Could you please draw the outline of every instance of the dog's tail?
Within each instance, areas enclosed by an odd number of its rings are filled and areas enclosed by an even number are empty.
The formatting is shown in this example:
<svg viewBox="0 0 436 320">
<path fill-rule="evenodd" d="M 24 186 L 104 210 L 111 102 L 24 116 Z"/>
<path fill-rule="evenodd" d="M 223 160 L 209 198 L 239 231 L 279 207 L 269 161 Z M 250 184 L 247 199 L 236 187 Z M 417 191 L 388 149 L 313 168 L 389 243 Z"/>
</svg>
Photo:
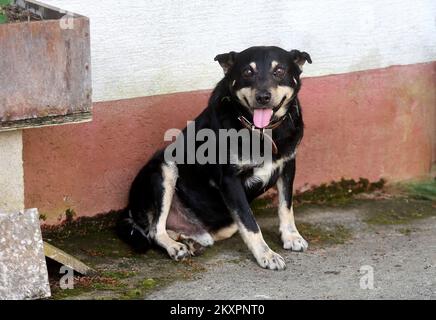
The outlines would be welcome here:
<svg viewBox="0 0 436 320">
<path fill-rule="evenodd" d="M 140 226 L 134 219 L 131 210 L 127 208 L 121 214 L 118 221 L 117 220 L 116 230 L 119 237 L 134 248 L 135 250 L 140 252 L 144 252 L 150 247 L 151 243 L 149 236 L 149 228 L 148 224 L 145 226 Z"/>
</svg>

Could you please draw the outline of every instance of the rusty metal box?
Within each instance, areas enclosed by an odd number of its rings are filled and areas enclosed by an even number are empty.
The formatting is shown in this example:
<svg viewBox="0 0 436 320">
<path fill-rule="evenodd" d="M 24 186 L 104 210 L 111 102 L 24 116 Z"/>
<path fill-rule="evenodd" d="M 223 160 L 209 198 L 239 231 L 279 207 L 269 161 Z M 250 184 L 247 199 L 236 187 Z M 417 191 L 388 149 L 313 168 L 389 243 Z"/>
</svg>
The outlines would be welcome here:
<svg viewBox="0 0 436 320">
<path fill-rule="evenodd" d="M 42 17 L 42 21 L 13 22 L 0 25 L 0 131 L 15 129 L 66 123 L 87 121 L 91 118 L 92 98 L 89 18 L 68 12 L 31 0 L 15 0 L 15 5 L 21 6 Z"/>
</svg>

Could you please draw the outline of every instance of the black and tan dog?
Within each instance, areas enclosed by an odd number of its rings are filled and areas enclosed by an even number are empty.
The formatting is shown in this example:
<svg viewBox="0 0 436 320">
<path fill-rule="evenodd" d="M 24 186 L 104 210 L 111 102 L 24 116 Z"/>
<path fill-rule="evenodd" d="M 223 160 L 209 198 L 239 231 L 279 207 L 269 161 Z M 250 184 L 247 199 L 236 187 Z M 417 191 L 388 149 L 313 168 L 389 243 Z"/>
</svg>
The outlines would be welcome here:
<svg viewBox="0 0 436 320">
<path fill-rule="evenodd" d="M 233 52 L 218 55 L 215 59 L 224 70 L 225 76 L 217 85 L 210 98 L 208 106 L 195 120 L 195 130 L 210 129 L 219 137 L 218 131 L 222 129 L 249 129 L 251 135 L 262 135 L 264 130 L 270 129 L 272 145 L 271 160 L 261 163 L 246 161 L 227 163 L 211 161 L 207 163 L 188 163 L 168 161 L 165 156 L 165 150 L 158 151 L 138 174 L 131 187 L 129 204 L 118 223 L 118 232 L 123 239 L 138 249 L 144 249 L 153 244 L 165 249 L 171 258 L 178 260 L 197 254 L 200 248 L 210 246 L 216 241 L 228 238 L 238 231 L 261 267 L 280 270 L 286 267 L 282 257 L 270 249 L 264 240 L 249 203 L 274 185 L 278 188 L 279 198 L 278 214 L 280 222 L 280 231 L 284 249 L 302 251 L 309 247 L 295 226 L 292 202 L 293 183 L 296 169 L 295 161 L 296 149 L 303 136 L 302 110 L 297 95 L 301 86 L 300 76 L 304 62 L 312 63 L 309 54 L 295 50 L 287 51 L 277 47 L 251 47 L 239 53 Z M 225 157 L 241 159 L 241 154 L 233 154 L 229 148 Z M 186 145 L 190 142 L 184 129 L 181 140 Z M 202 143 L 197 141 L 194 148 L 200 148 Z M 188 156 L 185 148 L 184 160 Z"/>
</svg>

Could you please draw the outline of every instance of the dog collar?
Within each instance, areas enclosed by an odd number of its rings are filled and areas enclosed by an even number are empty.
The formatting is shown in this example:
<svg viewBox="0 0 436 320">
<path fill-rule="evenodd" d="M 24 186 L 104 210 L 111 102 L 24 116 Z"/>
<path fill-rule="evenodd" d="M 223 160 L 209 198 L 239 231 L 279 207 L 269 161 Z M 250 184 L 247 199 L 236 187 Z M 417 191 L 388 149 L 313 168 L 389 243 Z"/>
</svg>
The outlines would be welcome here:
<svg viewBox="0 0 436 320">
<path fill-rule="evenodd" d="M 286 118 L 288 114 L 285 115 L 278 120 L 269 125 L 264 128 L 257 128 L 256 126 L 243 116 L 239 116 L 238 119 L 244 127 L 252 131 L 252 132 L 256 132 L 259 133 L 262 138 L 265 137 L 271 141 L 273 154 L 277 154 L 278 153 L 278 149 L 272 137 L 265 133 L 264 129 L 268 130 L 272 130 L 280 126 Z"/>
<path fill-rule="evenodd" d="M 251 130 L 252 132 L 256 132 L 260 134 L 262 138 L 265 137 L 271 141 L 272 145 L 272 150 L 273 154 L 278 154 L 278 149 L 272 137 L 266 134 L 264 130 L 273 130 L 279 127 L 284 121 L 288 116 L 294 126 L 294 122 L 290 113 L 288 112 L 279 119 L 271 123 L 267 126 L 263 128 L 258 128 L 252 123 L 248 119 L 241 115 L 237 118 L 245 128 Z M 230 102 L 231 98 L 229 96 L 225 96 L 220 100 L 224 102 L 226 101 Z M 298 103 L 296 103 L 297 113 L 299 115 L 299 110 Z M 281 108 L 282 103 L 278 104 Z"/>
</svg>

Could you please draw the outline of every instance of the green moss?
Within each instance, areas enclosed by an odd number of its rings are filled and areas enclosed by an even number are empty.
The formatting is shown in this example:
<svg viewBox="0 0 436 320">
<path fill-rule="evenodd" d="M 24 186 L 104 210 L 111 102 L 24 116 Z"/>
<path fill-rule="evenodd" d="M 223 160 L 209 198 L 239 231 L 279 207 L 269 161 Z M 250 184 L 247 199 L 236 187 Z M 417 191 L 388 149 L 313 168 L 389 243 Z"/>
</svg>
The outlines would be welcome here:
<svg viewBox="0 0 436 320">
<path fill-rule="evenodd" d="M 0 0 L 0 24 L 3 24 L 7 22 L 7 18 L 6 13 L 4 9 L 4 7 L 10 3 L 10 0 Z"/>
<path fill-rule="evenodd" d="M 145 278 L 142 282 L 142 288 L 148 290 L 154 288 L 156 285 L 156 281 L 154 279 L 150 278 L 146 279 Z"/>
<path fill-rule="evenodd" d="M 400 188 L 404 190 L 413 198 L 425 200 L 436 201 L 436 177 L 435 179 L 420 181 L 406 183 L 400 184 Z"/>
<path fill-rule="evenodd" d="M 124 278 L 121 280 L 115 278 L 105 277 L 98 277 L 89 279 L 84 276 L 81 281 L 75 285 L 74 289 L 67 289 L 63 290 L 56 285 L 52 287 L 52 295 L 51 299 L 69 299 L 81 296 L 96 299 L 107 298 L 108 295 L 113 299 L 142 299 L 148 293 L 157 286 L 172 282 L 175 279 L 168 278 L 163 281 L 158 281 L 157 279 L 147 278 L 142 280 L 142 281 L 134 277 L 132 278 Z"/>
<path fill-rule="evenodd" d="M 163 286 L 167 284 L 172 282 L 174 280 L 162 279 L 158 279 L 146 278 L 142 282 L 136 283 L 134 287 L 127 290 L 123 292 L 116 298 L 123 300 L 133 300 L 144 299 L 149 292 L 153 289 L 158 286 Z"/>
<path fill-rule="evenodd" d="M 364 220 L 367 224 L 374 225 L 390 225 L 407 224 L 419 219 L 427 218 L 436 215 L 436 211 L 431 201 L 403 198 L 399 198 L 395 199 L 390 199 L 377 201 L 368 203 L 368 213 Z"/>
<path fill-rule="evenodd" d="M 72 223 L 74 219 L 75 215 L 76 217 L 76 213 L 73 209 L 69 208 L 65 211 L 65 222 L 68 223 Z"/>
<path fill-rule="evenodd" d="M 85 294 L 91 291 L 91 289 L 87 288 L 80 287 L 76 287 L 72 289 L 62 289 L 58 288 L 54 289 L 52 286 L 51 291 L 51 298 L 49 299 L 56 300 L 61 300 L 65 299 L 72 298 Z"/>
<path fill-rule="evenodd" d="M 318 186 L 314 186 L 309 190 L 302 192 L 296 192 L 293 199 L 294 205 L 297 206 L 305 204 L 318 204 L 334 206 L 343 205 L 347 203 L 354 198 L 355 195 L 362 193 L 369 193 L 376 190 L 380 190 L 384 188 L 386 181 L 382 179 L 371 183 L 368 179 L 360 178 L 357 182 L 353 179 L 345 179 L 343 178 L 339 181 L 333 181 L 328 184 L 322 184 Z M 269 197 L 255 199 L 252 203 L 251 206 L 257 215 L 270 215 L 277 209 L 273 207 L 273 200 Z"/>
<path fill-rule="evenodd" d="M 117 298 L 123 300 L 134 300 L 143 299 L 154 289 L 158 287 L 162 287 L 167 285 L 177 280 L 171 276 L 166 277 L 152 278 L 147 278 L 140 281 L 136 281 L 133 285 L 133 287 L 129 287 L 129 289 L 122 292 Z"/>
<path fill-rule="evenodd" d="M 253 211 L 255 215 L 257 218 L 270 217 L 277 216 L 277 207 L 256 207 L 258 208 L 253 208 Z"/>
<path fill-rule="evenodd" d="M 396 230 L 398 231 L 398 232 L 406 236 L 410 236 L 413 233 L 417 231 L 417 229 L 415 228 L 400 228 Z"/>
<path fill-rule="evenodd" d="M 99 276 L 88 281 L 83 276 L 81 282 L 77 284 L 74 291 L 55 290 L 54 299 L 60 299 L 71 298 L 77 295 L 98 299 L 110 296 L 116 299 L 143 298 L 152 291 L 176 281 L 190 280 L 198 274 L 207 270 L 203 264 L 192 259 L 181 262 L 173 262 L 165 253 L 158 250 L 150 250 L 143 254 L 136 253 L 127 245 L 116 237 L 112 229 L 93 233 L 87 233 L 83 235 L 74 235 L 67 238 L 55 238 L 55 244 L 99 271 Z M 54 270 L 50 277 L 56 276 L 59 271 Z M 56 280 L 53 286 L 57 286 Z M 165 267 L 161 268 L 164 263 Z"/>
<path fill-rule="evenodd" d="M 64 222 L 59 225 L 51 226 L 42 226 L 43 237 L 54 239 L 65 239 L 74 236 L 84 236 L 101 232 L 102 231 L 106 231 L 114 228 L 120 212 L 118 211 L 112 211 L 108 213 L 98 215 L 91 217 L 81 217 L 74 220 L 75 212 L 71 209 L 67 209 L 65 214 L 67 218 Z"/>
<path fill-rule="evenodd" d="M 126 244 L 117 237 L 113 230 L 109 229 L 101 232 L 83 235 L 74 235 L 67 238 L 45 238 L 46 241 L 73 255 L 82 260 L 86 263 L 92 265 L 108 262 L 112 259 L 125 257 L 129 258 L 135 255 L 135 252 Z"/>
<path fill-rule="evenodd" d="M 128 286 L 125 284 L 120 282 L 112 283 L 106 283 L 102 282 L 104 283 L 95 283 L 92 287 L 93 290 L 108 291 L 118 291 L 123 288 L 125 288 Z"/>
<path fill-rule="evenodd" d="M 67 299 L 80 296 L 91 297 L 96 299 L 105 298 L 109 295 L 112 299 L 143 298 L 145 294 L 158 285 L 158 280 L 150 278 L 148 278 L 141 280 L 136 277 L 136 272 L 120 271 L 103 271 L 100 276 L 92 277 L 76 277 L 74 289 L 67 289 L 63 290 L 59 287 L 58 283 L 52 280 L 51 282 L 52 292 L 52 299 Z"/>
<path fill-rule="evenodd" d="M 346 203 L 353 199 L 353 196 L 360 193 L 368 192 L 372 192 L 383 188 L 385 184 L 385 180 L 381 179 L 375 182 L 371 182 L 367 179 L 361 178 L 357 181 L 350 179 L 345 179 L 343 178 L 338 182 L 333 181 L 329 184 L 321 184 L 320 186 L 314 187 L 307 191 L 300 193 L 298 191 L 294 197 L 294 204 L 299 205 L 307 203 L 325 204 L 332 205 L 341 205 Z"/>
<path fill-rule="evenodd" d="M 343 244 L 352 238 L 352 234 L 351 230 L 340 224 L 331 226 L 323 226 L 306 223 L 301 223 L 297 226 L 301 234 L 311 245 L 320 246 Z"/>
<path fill-rule="evenodd" d="M 124 300 L 136 300 L 141 299 L 145 296 L 143 296 L 143 291 L 140 289 L 132 289 L 130 290 L 129 290 L 119 297 L 119 299 Z"/>
<path fill-rule="evenodd" d="M 136 272 L 128 271 L 105 271 L 101 274 L 105 277 L 116 279 L 125 279 L 133 277 L 137 275 L 137 273 Z"/>
<path fill-rule="evenodd" d="M 262 198 L 258 198 L 254 200 L 251 204 L 251 207 L 253 211 L 257 211 L 270 208 L 272 204 L 272 199 L 270 198 L 264 197 Z"/>
<path fill-rule="evenodd" d="M 109 277 L 101 276 L 96 276 L 92 277 L 75 277 L 74 282 L 74 289 L 64 289 L 60 288 L 58 279 L 51 279 L 52 299 L 65 299 L 74 297 L 85 294 L 91 294 L 100 291 L 111 291 L 116 293 L 125 288 L 126 288 L 126 284 L 117 279 Z"/>
</svg>

